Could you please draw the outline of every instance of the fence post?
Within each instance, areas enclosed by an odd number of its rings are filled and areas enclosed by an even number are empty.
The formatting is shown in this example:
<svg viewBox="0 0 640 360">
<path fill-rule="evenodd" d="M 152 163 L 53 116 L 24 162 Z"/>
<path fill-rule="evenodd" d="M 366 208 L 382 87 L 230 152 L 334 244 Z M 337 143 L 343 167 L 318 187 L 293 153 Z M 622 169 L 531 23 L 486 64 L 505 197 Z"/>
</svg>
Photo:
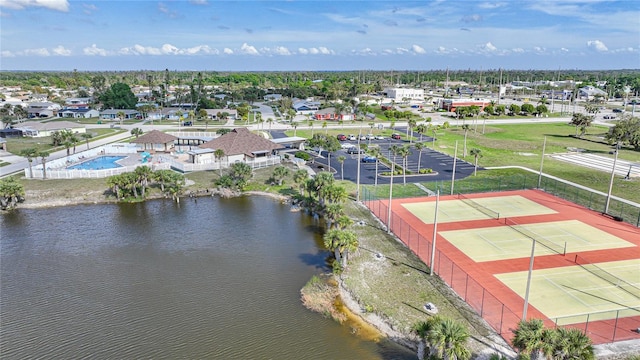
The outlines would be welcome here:
<svg viewBox="0 0 640 360">
<path fill-rule="evenodd" d="M 465 288 L 464 299 L 466 303 L 467 300 L 468 283 L 468 277 L 469 277 L 468 273 L 466 273 L 465 282 Z"/>
<path fill-rule="evenodd" d="M 485 289 L 483 288 L 481 304 L 481 309 L 480 316 L 483 317 L 484 305 Z"/>
<path fill-rule="evenodd" d="M 504 302 L 502 305 L 501 314 L 501 318 L 499 328 L 500 329 L 499 333 L 502 334 L 503 317 L 504 315 Z"/>
</svg>

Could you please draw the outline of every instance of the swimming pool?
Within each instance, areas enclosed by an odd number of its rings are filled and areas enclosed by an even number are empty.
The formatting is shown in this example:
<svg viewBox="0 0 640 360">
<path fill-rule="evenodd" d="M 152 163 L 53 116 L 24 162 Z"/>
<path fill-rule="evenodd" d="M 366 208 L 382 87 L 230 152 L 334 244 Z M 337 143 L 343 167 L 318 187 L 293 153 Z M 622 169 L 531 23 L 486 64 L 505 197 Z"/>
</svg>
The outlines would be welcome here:
<svg viewBox="0 0 640 360">
<path fill-rule="evenodd" d="M 67 169 L 72 170 L 91 170 L 110 169 L 120 167 L 122 166 L 115 162 L 124 158 L 127 156 L 101 156 L 96 158 L 80 163 L 67 167 Z"/>
</svg>

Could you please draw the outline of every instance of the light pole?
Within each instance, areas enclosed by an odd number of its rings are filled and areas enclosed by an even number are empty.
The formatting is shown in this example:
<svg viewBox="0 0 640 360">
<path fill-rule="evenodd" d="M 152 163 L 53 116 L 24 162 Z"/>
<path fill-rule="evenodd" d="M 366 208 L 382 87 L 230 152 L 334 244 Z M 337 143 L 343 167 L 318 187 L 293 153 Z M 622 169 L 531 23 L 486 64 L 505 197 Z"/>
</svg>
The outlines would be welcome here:
<svg viewBox="0 0 640 360">
<path fill-rule="evenodd" d="M 526 321 L 528 304 L 529 294 L 531 282 L 534 260 L 536 240 L 532 238 L 532 246 L 530 259 L 530 263 L 529 267 L 526 287 L 524 299 L 524 304 L 522 321 Z"/>
<path fill-rule="evenodd" d="M 612 191 L 615 173 L 615 171 L 618 155 L 618 149 L 619 147 L 617 142 L 616 146 L 614 158 L 610 180 L 607 196 L 606 201 L 604 212 L 608 213 Z"/>
<path fill-rule="evenodd" d="M 456 140 L 455 145 L 454 155 L 453 168 L 451 182 L 451 188 L 450 195 L 453 195 L 454 193 L 454 189 L 455 175 L 457 156 L 457 151 L 458 143 Z"/>
<path fill-rule="evenodd" d="M 537 188 L 540 189 L 541 185 L 541 183 L 543 168 L 544 159 L 546 147 L 546 137 L 545 135 L 544 139 L 542 152 L 541 159 L 539 175 L 538 180 L 538 184 Z"/>
<path fill-rule="evenodd" d="M 357 175 L 357 179 L 356 186 L 357 184 L 356 193 L 356 201 L 359 202 L 360 200 L 360 177 L 361 155 L 360 140 L 360 136 L 358 137 L 357 146 L 358 158 Z"/>
<path fill-rule="evenodd" d="M 395 163 L 396 162 L 392 161 L 391 173 L 390 182 L 389 198 L 388 207 L 387 228 L 387 232 L 391 235 L 391 216 L 392 212 L 391 210 L 392 196 L 393 180 L 395 168 Z"/>
<path fill-rule="evenodd" d="M 431 255 L 430 260 L 430 276 L 432 276 L 434 272 L 435 251 L 436 249 L 437 227 L 438 212 L 439 202 L 439 195 L 440 191 L 438 187 L 436 194 L 436 204 L 435 206 L 434 225 L 432 243 Z"/>
</svg>

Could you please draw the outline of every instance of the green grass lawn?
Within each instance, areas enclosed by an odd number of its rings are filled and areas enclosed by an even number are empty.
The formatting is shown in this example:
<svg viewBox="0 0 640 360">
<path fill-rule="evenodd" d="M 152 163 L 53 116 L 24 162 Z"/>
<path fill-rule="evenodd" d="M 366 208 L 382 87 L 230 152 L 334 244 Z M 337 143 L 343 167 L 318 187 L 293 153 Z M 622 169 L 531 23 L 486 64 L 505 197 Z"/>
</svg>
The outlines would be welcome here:
<svg viewBox="0 0 640 360">
<path fill-rule="evenodd" d="M 39 150 L 52 152 L 65 149 L 62 146 L 56 147 L 51 146 L 52 141 L 51 137 L 24 137 L 20 138 L 7 138 L 7 151 L 17 156 L 24 149 L 35 147 Z M 87 132 L 93 135 L 90 141 L 114 135 L 126 131 L 121 129 L 101 128 L 96 129 L 88 129 Z M 79 141 L 76 146 L 77 150 L 83 151 L 86 147 L 86 141 L 79 136 L 78 137 Z"/>
</svg>

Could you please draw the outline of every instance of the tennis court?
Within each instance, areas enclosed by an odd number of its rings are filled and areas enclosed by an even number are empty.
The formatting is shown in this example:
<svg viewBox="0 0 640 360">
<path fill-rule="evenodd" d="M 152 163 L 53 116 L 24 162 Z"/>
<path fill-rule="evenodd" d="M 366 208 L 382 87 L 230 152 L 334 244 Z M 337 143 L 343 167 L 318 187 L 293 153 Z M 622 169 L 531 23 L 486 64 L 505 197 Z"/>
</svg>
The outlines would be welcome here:
<svg viewBox="0 0 640 360">
<path fill-rule="evenodd" d="M 535 256 L 562 254 L 566 252 L 577 252 L 628 247 L 635 247 L 634 244 L 577 220 L 560 221 L 508 226 L 500 226 L 463 230 L 442 231 L 438 234 L 475 261 L 479 262 L 530 257 L 532 245 L 531 237 L 535 238 L 538 242 L 535 252 Z"/>
<path fill-rule="evenodd" d="M 558 319 L 557 324 L 564 325 L 584 322 L 587 313 L 591 321 L 614 319 L 618 316 L 640 316 L 640 287 L 639 264 L 637 260 L 626 261 L 608 262 L 591 265 L 536 270 L 532 272 L 529 303 L 551 319 Z M 524 298 L 528 271 L 521 271 L 494 275 L 502 282 Z"/>
<path fill-rule="evenodd" d="M 536 215 L 554 214 L 556 211 L 532 201 L 524 197 L 516 195 L 506 196 L 470 199 L 458 197 L 454 199 L 440 201 L 438 208 L 438 223 L 444 223 L 474 220 L 484 220 L 493 218 L 516 217 Z M 429 201 L 427 202 L 404 203 L 401 205 L 413 214 L 426 224 L 433 224 L 435 213 L 435 201 Z"/>
<path fill-rule="evenodd" d="M 524 313 L 525 293 L 531 260 L 532 243 L 536 243 L 526 318 L 541 318 L 549 326 L 568 326 L 582 328 L 596 344 L 640 338 L 637 330 L 640 326 L 640 229 L 539 190 L 520 190 L 503 192 L 440 196 L 436 231 L 434 223 L 436 207 L 436 197 L 393 199 L 389 226 L 392 232 L 427 264 L 441 278 L 500 334 L 508 340 Z M 366 204 L 387 225 L 387 201 L 379 200 Z"/>
</svg>

